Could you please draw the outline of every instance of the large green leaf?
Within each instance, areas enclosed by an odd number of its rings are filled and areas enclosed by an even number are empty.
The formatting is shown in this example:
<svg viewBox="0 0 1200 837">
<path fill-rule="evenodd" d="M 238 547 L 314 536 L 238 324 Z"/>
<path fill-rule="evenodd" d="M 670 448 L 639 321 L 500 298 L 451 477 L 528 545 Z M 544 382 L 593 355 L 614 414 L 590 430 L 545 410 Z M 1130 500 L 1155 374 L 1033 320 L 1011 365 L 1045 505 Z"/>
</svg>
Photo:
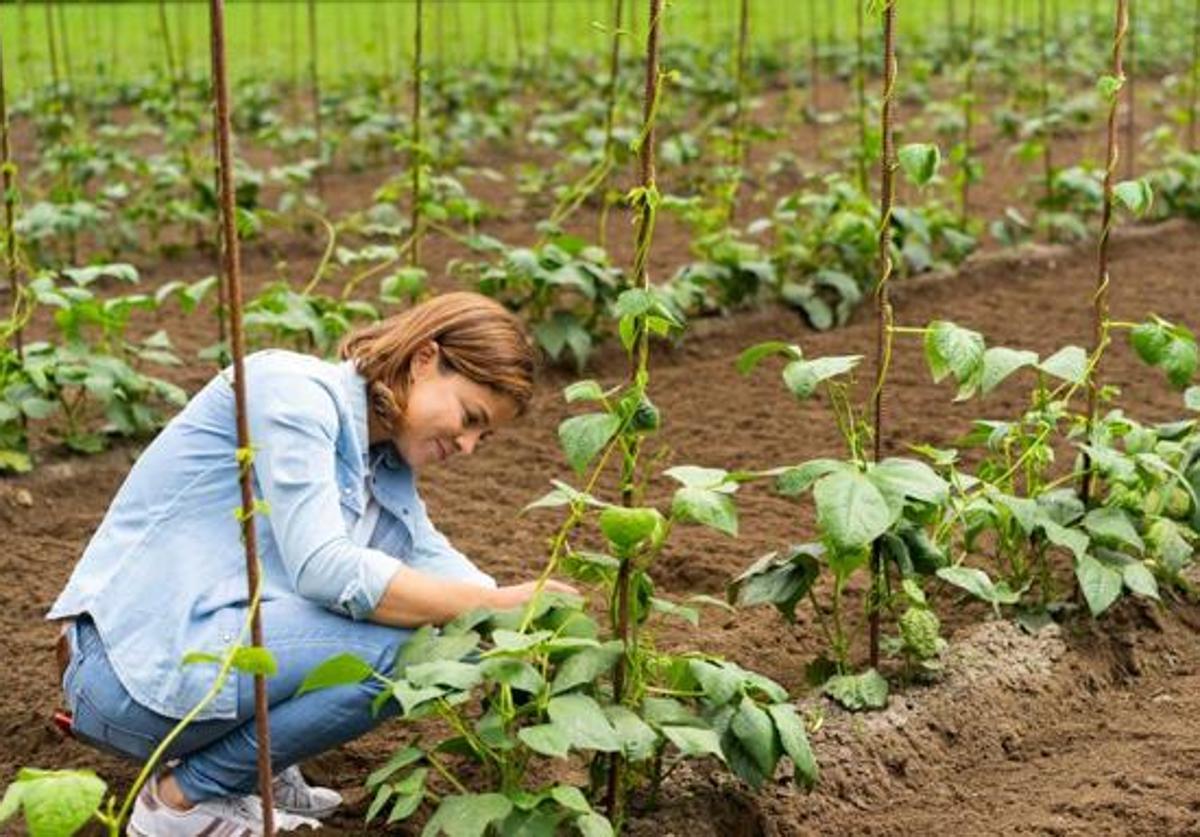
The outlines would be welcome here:
<svg viewBox="0 0 1200 837">
<path fill-rule="evenodd" d="M 672 515 L 681 520 L 698 523 L 735 537 L 738 531 L 737 511 L 732 498 L 723 492 L 686 486 L 677 490 L 672 501 Z"/>
<path fill-rule="evenodd" d="M 614 415 L 606 413 L 591 413 L 569 418 L 560 424 L 558 432 L 561 445 L 568 462 L 577 473 L 582 474 L 594 458 L 609 442 L 620 426 L 620 419 Z"/>
<path fill-rule="evenodd" d="M 635 550 L 642 542 L 661 531 L 665 521 L 657 509 L 651 507 L 641 508 L 629 508 L 618 506 L 612 506 L 605 509 L 600 513 L 598 522 L 602 533 L 620 554 Z"/>
<path fill-rule="evenodd" d="M 711 729 L 688 726 L 663 726 L 662 731 L 665 737 L 680 750 L 683 755 L 693 757 L 713 756 L 723 761 L 725 757 L 721 749 L 719 735 Z"/>
<path fill-rule="evenodd" d="M 921 187 L 927 186 L 936 175 L 941 161 L 940 149 L 935 145 L 927 143 L 911 143 L 905 145 L 898 150 L 897 157 L 901 168 L 910 182 L 914 185 Z"/>
<path fill-rule="evenodd" d="M 1118 599 L 1121 593 L 1123 580 L 1121 572 L 1101 562 L 1088 554 L 1076 561 L 1075 572 L 1082 592 L 1093 616 L 1099 616 Z"/>
<path fill-rule="evenodd" d="M 804 786 L 810 789 L 816 785 L 819 777 L 819 769 L 809 741 L 803 721 L 797 714 L 793 705 L 788 703 L 770 705 L 767 710 L 774 724 L 784 750 L 794 763 L 796 776 Z"/>
<path fill-rule="evenodd" d="M 949 497 L 949 484 L 943 479 L 928 465 L 917 460 L 897 458 L 890 458 L 871 466 L 867 476 L 884 494 L 890 493 L 925 502 L 938 504 L 946 502 Z"/>
<path fill-rule="evenodd" d="M 559 758 L 567 758 L 571 742 L 569 735 L 565 729 L 555 724 L 542 724 L 523 728 L 518 731 L 518 736 L 523 743 L 536 752 L 547 756 Z"/>
<path fill-rule="evenodd" d="M 1072 384 L 1082 384 L 1086 378 L 1088 363 L 1088 356 L 1085 350 L 1077 346 L 1066 346 L 1043 361 L 1036 367 L 1054 377 Z"/>
<path fill-rule="evenodd" d="M 925 355 L 935 382 L 939 382 L 951 374 L 960 385 L 960 395 L 969 395 L 982 375 L 985 344 L 983 337 L 979 333 L 945 321 L 934 321 L 928 327 L 924 340 Z"/>
<path fill-rule="evenodd" d="M 840 471 L 850 471 L 855 469 L 852 464 L 840 460 L 828 459 L 815 459 L 803 463 L 798 466 L 789 468 L 778 474 L 776 481 L 776 490 L 785 496 L 797 496 L 807 490 L 815 481 L 828 474 Z"/>
<path fill-rule="evenodd" d="M 853 550 L 867 545 L 886 531 L 892 521 L 892 513 L 886 500 L 879 490 L 865 475 L 856 471 L 832 473 L 822 478 L 814 485 L 814 498 L 817 509 L 817 523 L 823 534 L 840 550 Z"/>
<path fill-rule="evenodd" d="M 614 752 L 621 750 L 621 741 L 599 704 L 591 697 L 580 694 L 567 694 L 552 698 L 548 703 L 547 712 L 552 722 L 563 730 L 574 748 Z"/>
<path fill-rule="evenodd" d="M 981 392 L 986 395 L 1012 374 L 1022 368 L 1033 366 L 1038 363 L 1038 356 L 1034 351 L 1016 350 L 1005 347 L 993 347 L 986 350 L 983 357 L 983 368 L 980 386 Z"/>
<path fill-rule="evenodd" d="M 861 356 L 833 356 L 819 358 L 812 360 L 798 360 L 790 362 L 783 371 L 783 378 L 787 387 L 797 398 L 805 399 L 811 396 L 819 385 L 826 380 L 846 374 L 854 369 L 861 360 Z"/>
<path fill-rule="evenodd" d="M 1020 593 L 1010 589 L 1005 581 L 994 585 L 987 574 L 980 569 L 963 566 L 952 566 L 938 569 L 936 573 L 939 578 L 964 590 L 982 600 L 989 603 L 998 611 L 1000 605 L 1011 605 L 1019 601 Z"/>
<path fill-rule="evenodd" d="M 513 808 L 512 801 L 498 792 L 465 796 L 452 795 L 443 797 L 442 802 L 422 831 L 422 837 L 435 837 L 441 833 L 449 837 L 483 837 L 491 824 L 507 817 Z"/>
<path fill-rule="evenodd" d="M 1084 519 L 1084 526 L 1094 538 L 1102 542 L 1131 547 L 1139 552 L 1144 551 L 1144 544 L 1127 512 L 1118 507 L 1103 507 L 1089 511 Z"/>
<path fill-rule="evenodd" d="M 89 770 L 72 770 L 50 771 L 23 767 L 18 773 L 15 780 L 6 790 L 4 798 L 0 805 L 0 822 L 14 815 L 19 808 L 23 813 L 30 837 L 71 837 L 90 820 L 101 804 L 107 787 L 106 783 Z"/>
<path fill-rule="evenodd" d="M 699 683 L 707 699 L 716 705 L 726 704 L 741 690 L 745 678 L 735 670 L 722 665 L 704 660 L 693 659 L 688 662 L 690 671 Z"/>
<path fill-rule="evenodd" d="M 614 705 L 605 707 L 606 715 L 616 731 L 621 742 L 625 756 L 632 761 L 642 761 L 654 755 L 658 741 L 658 736 L 653 729 L 634 712 L 625 706 Z"/>
<path fill-rule="evenodd" d="M 373 669 L 370 664 L 353 654 L 347 652 L 338 654 L 325 660 L 307 674 L 296 693 L 297 697 L 309 691 L 344 685 L 357 684 L 371 676 Z"/>
<path fill-rule="evenodd" d="M 748 697 L 744 697 L 730 723 L 731 730 L 755 761 L 760 771 L 767 776 L 772 775 L 779 755 L 776 745 L 775 729 L 769 714 Z"/>
<path fill-rule="evenodd" d="M 576 652 L 561 663 L 551 685 L 551 694 L 557 695 L 581 685 L 594 682 L 612 668 L 623 653 L 623 644 L 618 640 L 612 640 L 598 647 L 584 648 Z"/>
<path fill-rule="evenodd" d="M 820 574 L 819 560 L 824 551 L 818 544 L 806 544 L 794 547 L 784 552 L 772 552 L 762 557 L 732 581 L 729 586 L 729 594 L 739 606 L 770 604 L 776 606 L 788 621 L 795 621 L 795 605 L 806 595 Z"/>
<path fill-rule="evenodd" d="M 823 687 L 823 691 L 845 708 L 854 711 L 870 709 L 881 709 L 886 707 L 889 691 L 888 682 L 873 668 L 856 675 L 840 675 L 830 678 Z"/>
<path fill-rule="evenodd" d="M 420 687 L 437 686 L 446 686 L 461 690 L 468 690 L 479 684 L 483 678 L 483 672 L 478 664 L 452 660 L 438 660 L 432 662 L 409 665 L 404 669 L 404 676 L 412 685 Z"/>
</svg>

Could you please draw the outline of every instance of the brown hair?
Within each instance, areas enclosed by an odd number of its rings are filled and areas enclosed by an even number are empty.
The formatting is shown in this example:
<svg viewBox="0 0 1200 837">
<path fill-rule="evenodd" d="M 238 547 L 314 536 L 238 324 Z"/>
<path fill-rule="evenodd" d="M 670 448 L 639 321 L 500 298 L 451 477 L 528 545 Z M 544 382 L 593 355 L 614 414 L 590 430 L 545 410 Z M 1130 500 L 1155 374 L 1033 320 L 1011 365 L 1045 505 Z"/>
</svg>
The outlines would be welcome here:
<svg viewBox="0 0 1200 837">
<path fill-rule="evenodd" d="M 514 400 L 518 416 L 525 411 L 533 393 L 535 355 L 523 325 L 518 318 L 494 300 L 472 292 L 452 292 L 433 297 L 401 313 L 351 333 L 341 344 L 341 358 L 353 360 L 358 371 L 367 381 L 373 409 L 392 426 L 402 417 L 407 396 L 411 364 L 417 349 L 431 341 L 438 346 L 441 365 Z"/>
</svg>

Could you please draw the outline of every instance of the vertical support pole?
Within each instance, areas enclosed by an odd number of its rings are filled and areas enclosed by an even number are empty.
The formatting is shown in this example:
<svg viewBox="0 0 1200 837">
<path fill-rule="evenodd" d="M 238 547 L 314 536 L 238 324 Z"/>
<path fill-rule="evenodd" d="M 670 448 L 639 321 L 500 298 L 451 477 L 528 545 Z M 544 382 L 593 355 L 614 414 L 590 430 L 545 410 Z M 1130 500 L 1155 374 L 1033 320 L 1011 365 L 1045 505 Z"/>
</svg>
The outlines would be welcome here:
<svg viewBox="0 0 1200 837">
<path fill-rule="evenodd" d="M 1200 96 L 1200 0 L 1196 0 L 1194 7 L 1192 26 L 1193 30 L 1192 61 L 1190 76 L 1190 91 L 1188 115 L 1188 148 L 1190 152 L 1195 153 L 1199 150 L 1197 131 L 1198 107 Z"/>
<path fill-rule="evenodd" d="M 896 0 L 883 0 L 884 64 L 881 110 L 881 133 L 882 147 L 880 209 L 878 244 L 880 273 L 875 292 L 877 320 L 876 351 L 876 379 L 872 396 L 873 440 L 873 459 L 878 462 L 882 457 L 886 381 L 891 350 L 893 314 L 889 296 L 889 284 L 893 269 L 891 252 L 892 240 L 891 222 L 895 187 L 896 156 L 893 128 L 893 110 L 897 69 L 895 46 L 896 28 Z M 879 662 L 881 597 L 886 567 L 880 541 L 876 540 L 872 546 L 872 580 L 869 595 L 869 652 L 871 667 L 877 666 Z"/>
<path fill-rule="evenodd" d="M 4 262 L 14 311 L 18 311 L 21 304 L 21 285 L 17 261 L 15 228 L 15 196 L 14 167 L 12 163 L 9 117 L 7 107 L 7 97 L 3 45 L 0 41 L 0 183 L 3 189 L 4 219 Z M 12 333 L 13 347 L 19 359 L 23 357 L 23 324 L 19 321 L 14 323 Z"/>
<path fill-rule="evenodd" d="M 241 523 L 250 601 L 256 600 L 260 584 L 256 534 L 255 500 L 253 495 L 248 421 L 244 363 L 244 337 L 242 325 L 240 259 L 235 216 L 233 162 L 231 144 L 230 111 L 225 44 L 224 0 L 210 0 L 210 11 L 213 64 L 213 83 L 216 101 L 218 163 L 221 183 L 220 195 L 226 278 L 230 305 L 230 323 L 241 496 Z M 255 714 L 259 784 L 265 835 L 274 835 L 274 811 L 266 681 L 262 674 L 254 676 Z M 251 616 L 251 643 L 255 648 L 263 645 L 261 614 L 255 607 Z"/>
<path fill-rule="evenodd" d="M 645 192 L 639 212 L 632 277 L 633 284 L 645 290 L 649 290 L 648 257 L 655 220 L 656 200 L 651 194 L 656 189 L 655 155 L 656 138 L 655 121 L 661 85 L 659 59 L 662 0 L 648 0 L 643 126 L 639 142 L 639 184 Z M 613 672 L 613 699 L 618 705 L 625 699 L 629 646 L 636 638 L 631 615 L 631 568 L 629 559 L 621 559 L 616 585 L 617 635 L 625 647 Z M 609 764 L 606 809 L 609 820 L 620 833 L 623 816 L 623 788 L 624 758 L 620 752 L 611 754 Z M 649 334 L 643 321 L 637 330 L 634 359 L 630 375 L 632 380 L 644 374 L 648 364 Z M 639 442 L 635 441 L 622 474 L 622 505 L 632 505 L 634 476 L 628 464 L 637 461 Z"/>
<path fill-rule="evenodd" d="M 423 22 L 423 0 L 415 0 L 414 13 L 412 83 L 412 124 L 411 145 L 409 158 L 411 173 L 411 245 L 409 251 L 409 263 L 415 267 L 420 264 L 421 238 L 421 170 L 424 164 L 424 155 L 421 148 L 422 138 L 422 98 Z"/>
<path fill-rule="evenodd" d="M 1133 179 L 1136 168 L 1137 152 L 1137 138 L 1136 115 L 1137 104 L 1136 87 L 1137 76 L 1136 67 L 1137 63 L 1138 25 L 1144 20 L 1149 21 L 1149 16 L 1140 15 L 1138 3 L 1133 0 L 1127 0 L 1128 8 L 1128 23 L 1125 50 L 1125 83 L 1128 93 L 1126 118 L 1125 122 L 1124 155 L 1125 166 L 1124 173 L 1125 179 Z"/>
<path fill-rule="evenodd" d="M 321 170 L 324 164 L 324 146 L 322 126 L 320 83 L 319 74 L 319 58 L 317 10 L 315 0 L 307 0 L 308 45 L 309 49 L 309 76 L 312 114 L 314 127 L 318 164 L 316 172 L 316 183 L 319 196 L 323 193 L 323 181 Z"/>
<path fill-rule="evenodd" d="M 1107 144 L 1102 217 L 1098 253 L 1098 268 L 1096 289 L 1093 298 L 1093 340 L 1091 351 L 1093 357 L 1102 351 L 1109 341 L 1108 326 L 1108 292 L 1110 283 L 1109 260 L 1109 246 L 1113 215 L 1115 179 L 1119 156 L 1117 116 L 1120 96 L 1118 92 L 1109 104 L 1107 123 Z M 1124 79 L 1123 52 L 1129 26 L 1129 0 L 1117 0 L 1112 51 L 1111 75 L 1117 79 Z M 1090 440 L 1099 401 L 1099 362 L 1088 373 L 1087 439 Z M 1080 494 L 1085 506 L 1090 502 L 1093 484 L 1090 458 L 1085 451 L 1083 462 L 1084 470 Z"/>
</svg>

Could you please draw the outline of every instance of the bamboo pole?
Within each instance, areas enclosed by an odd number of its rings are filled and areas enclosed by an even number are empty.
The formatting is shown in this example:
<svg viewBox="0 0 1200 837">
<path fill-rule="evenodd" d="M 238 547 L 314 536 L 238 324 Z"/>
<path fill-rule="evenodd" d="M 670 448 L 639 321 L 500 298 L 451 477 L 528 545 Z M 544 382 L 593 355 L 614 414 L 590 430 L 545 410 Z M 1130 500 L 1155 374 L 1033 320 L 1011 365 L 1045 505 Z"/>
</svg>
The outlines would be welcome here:
<svg viewBox="0 0 1200 837">
<path fill-rule="evenodd" d="M 1194 7 L 1192 24 L 1193 32 L 1191 78 L 1188 117 L 1188 149 L 1195 154 L 1200 148 L 1197 144 L 1198 99 L 1200 99 L 1200 0 L 1196 0 Z"/>
<path fill-rule="evenodd" d="M 412 242 L 409 251 L 409 260 L 411 265 L 419 265 L 421 248 L 421 170 L 425 161 L 421 150 L 422 136 L 422 72 L 423 50 L 423 0 L 415 0 L 414 15 L 412 81 L 412 128 L 409 160 L 411 172 L 411 230 Z"/>
<path fill-rule="evenodd" d="M 876 379 L 872 397 L 873 439 L 873 458 L 876 462 L 882 459 L 887 363 L 891 350 L 893 315 L 889 294 L 889 285 L 893 270 L 891 225 L 895 185 L 896 157 L 893 126 L 893 110 L 897 69 L 895 45 L 896 35 L 896 0 L 883 0 L 884 56 L 884 73 L 882 91 L 881 122 L 882 157 L 880 170 L 881 180 L 878 249 L 880 272 L 875 292 L 877 319 L 876 352 Z M 872 581 L 869 596 L 869 651 L 871 667 L 879 663 L 881 598 L 886 566 L 882 550 L 882 541 L 877 539 L 872 546 Z"/>
<path fill-rule="evenodd" d="M 3 188 L 4 220 L 4 260 L 14 312 L 18 312 L 21 304 L 21 285 L 17 259 L 15 229 L 15 199 L 14 166 L 12 160 L 9 116 L 7 106 L 7 97 L 3 45 L 0 40 L 0 184 Z M 19 359 L 23 357 L 23 325 L 19 321 L 13 323 L 13 347 Z"/>
<path fill-rule="evenodd" d="M 649 291 L 648 255 L 655 222 L 655 200 L 650 194 L 656 187 L 655 154 L 656 134 L 655 123 L 661 79 L 659 70 L 662 0 L 648 0 L 645 79 L 643 110 L 643 126 L 639 142 L 639 184 L 644 191 L 639 213 L 632 276 L 632 284 Z M 620 562 L 616 584 L 617 636 L 626 648 L 618 658 L 613 674 L 613 701 L 618 704 L 624 701 L 630 643 L 636 641 L 636 627 L 631 616 L 631 583 L 632 569 L 629 558 Z M 608 817 L 619 832 L 623 816 L 623 783 L 624 759 L 620 752 L 610 756 L 606 806 Z M 630 378 L 634 380 L 646 374 L 649 352 L 649 333 L 643 321 L 637 329 L 634 358 L 631 365 Z M 640 447 L 640 439 L 634 439 L 622 475 L 622 505 L 633 505 L 633 485 L 635 476 L 630 463 L 636 463 Z"/>
<path fill-rule="evenodd" d="M 233 159 L 231 144 L 230 110 L 225 43 L 224 0 L 210 0 L 210 18 L 213 64 L 212 71 L 216 110 L 216 134 L 219 157 L 221 224 L 223 232 L 225 277 L 230 305 L 230 325 L 238 452 L 237 457 L 241 495 L 241 522 L 249 599 L 255 602 L 260 584 L 257 545 L 255 505 L 252 483 L 251 441 L 249 435 L 244 359 L 245 352 L 242 322 L 240 256 L 235 217 Z M 265 835 L 274 835 L 274 809 L 266 680 L 261 673 L 254 676 L 255 709 L 255 729 L 259 786 Z M 251 615 L 251 645 L 257 648 L 264 646 L 261 615 L 256 606 Z"/>
<path fill-rule="evenodd" d="M 321 170 L 324 164 L 325 152 L 322 125 L 320 83 L 317 9 L 315 0 L 307 0 L 307 17 L 309 60 L 309 74 L 311 106 L 315 134 L 317 161 L 316 184 L 319 195 L 323 195 L 323 181 Z"/>
<path fill-rule="evenodd" d="M 1107 123 L 1106 161 L 1102 216 L 1098 253 L 1098 268 L 1096 288 L 1093 298 L 1093 342 L 1090 355 L 1097 360 L 1088 375 L 1087 437 L 1090 441 L 1099 402 L 1099 371 L 1100 357 L 1109 340 L 1108 314 L 1109 310 L 1108 292 L 1110 284 L 1109 247 L 1113 216 L 1115 179 L 1119 156 L 1117 116 L 1120 96 L 1118 91 L 1109 104 Z M 1124 48 L 1129 26 L 1129 0 L 1117 0 L 1110 74 L 1117 79 L 1124 79 Z M 1080 495 L 1085 506 L 1090 501 L 1093 484 L 1090 459 L 1085 450 L 1083 462 L 1083 474 Z"/>
</svg>

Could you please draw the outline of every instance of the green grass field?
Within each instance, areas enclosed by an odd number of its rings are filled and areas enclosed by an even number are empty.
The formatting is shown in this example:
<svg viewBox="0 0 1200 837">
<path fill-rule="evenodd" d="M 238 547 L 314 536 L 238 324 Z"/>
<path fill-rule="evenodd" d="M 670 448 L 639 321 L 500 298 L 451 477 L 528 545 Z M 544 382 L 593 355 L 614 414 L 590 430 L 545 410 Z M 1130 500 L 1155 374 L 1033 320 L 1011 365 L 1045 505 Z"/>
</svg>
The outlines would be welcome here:
<svg viewBox="0 0 1200 837">
<path fill-rule="evenodd" d="M 54 69 L 46 31 L 51 19 L 58 36 L 56 61 L 59 75 L 81 85 L 101 75 L 130 80 L 165 62 L 158 3 L 148 2 L 87 2 L 46 4 L 27 0 L 0 6 L 0 34 L 4 38 L 6 79 L 15 91 L 52 79 Z M 486 56 L 501 61 L 530 60 L 543 54 L 547 47 L 573 52 L 601 53 L 606 47 L 605 28 L 612 15 L 612 0 L 425 0 L 428 62 L 460 62 Z M 400 72 L 410 53 L 415 3 L 411 0 L 321 0 L 317 7 L 319 61 L 323 77 L 362 72 Z M 229 48 L 234 76 L 302 76 L 308 63 L 306 4 L 300 0 L 272 2 L 243 0 L 227 4 Z M 807 46 L 814 28 L 823 39 L 851 37 L 855 26 L 853 0 L 752 0 L 752 35 L 756 45 L 773 45 L 789 39 Z M 739 0 L 674 0 L 668 8 L 665 25 L 667 42 L 684 40 L 714 43 L 735 37 Z M 200 0 L 168 0 L 165 11 L 168 31 L 177 59 L 195 72 L 207 71 L 207 3 Z M 945 28 L 952 12 L 962 27 L 967 13 L 965 0 L 900 0 L 900 26 L 909 37 Z M 1036 22 L 1037 0 L 978 0 L 981 28 Z M 1049 12 L 1058 20 L 1095 6 L 1095 0 L 1047 0 Z M 626 28 L 634 34 L 644 31 L 645 0 L 626 0 Z M 637 13 L 630 23 L 629 9 Z"/>
</svg>

